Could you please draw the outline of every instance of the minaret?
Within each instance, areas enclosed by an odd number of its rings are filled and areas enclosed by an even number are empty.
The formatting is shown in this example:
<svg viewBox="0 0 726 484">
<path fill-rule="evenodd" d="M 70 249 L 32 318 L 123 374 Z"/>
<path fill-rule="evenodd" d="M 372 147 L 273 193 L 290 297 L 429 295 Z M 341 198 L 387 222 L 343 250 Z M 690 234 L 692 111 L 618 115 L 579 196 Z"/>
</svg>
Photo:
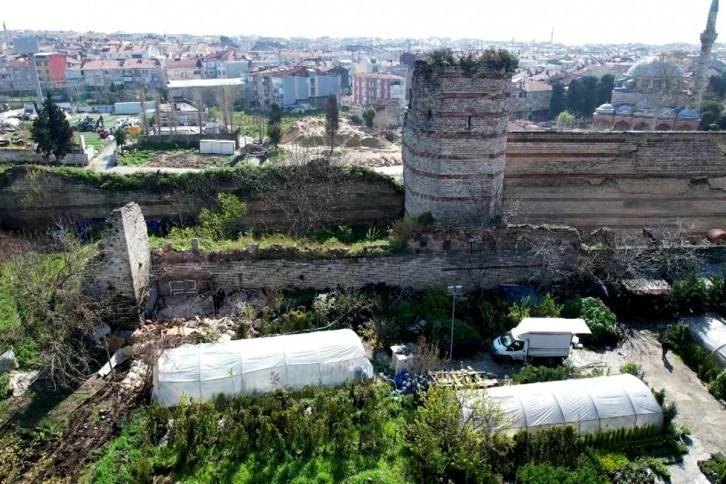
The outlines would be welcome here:
<svg viewBox="0 0 726 484">
<path fill-rule="evenodd" d="M 718 37 L 716 30 L 716 23 L 719 5 L 719 0 L 712 0 L 712 4 L 709 12 L 706 30 L 702 33 L 700 37 L 702 45 L 699 60 L 695 75 L 693 93 L 695 109 L 700 110 L 701 103 L 706 83 L 706 77 L 711 60 L 711 53 L 712 47 Z"/>
</svg>

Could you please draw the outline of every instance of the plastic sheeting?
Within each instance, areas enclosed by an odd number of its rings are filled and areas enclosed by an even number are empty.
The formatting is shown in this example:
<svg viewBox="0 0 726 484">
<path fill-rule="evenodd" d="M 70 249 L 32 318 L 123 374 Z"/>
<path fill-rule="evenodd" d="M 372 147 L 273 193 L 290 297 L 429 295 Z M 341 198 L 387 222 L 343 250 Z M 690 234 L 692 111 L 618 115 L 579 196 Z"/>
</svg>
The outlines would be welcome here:
<svg viewBox="0 0 726 484">
<path fill-rule="evenodd" d="M 220 394 L 231 396 L 239 394 L 259 394 L 273 391 L 279 388 L 301 388 L 311 385 L 333 386 L 359 375 L 373 376 L 373 368 L 365 353 L 361 340 L 352 330 L 346 329 L 217 343 L 181 346 L 164 352 L 157 362 L 154 373 L 154 395 L 162 407 L 176 406 L 182 397 L 196 401 L 210 401 Z"/>
<path fill-rule="evenodd" d="M 461 397 L 469 400 L 464 403 L 466 419 L 471 415 L 471 401 L 477 398 L 490 398 L 501 405 L 505 420 L 511 433 L 524 429 L 531 431 L 542 430 L 553 426 L 572 425 L 582 435 L 652 425 L 661 430 L 663 423 L 662 410 L 649 388 L 639 379 L 632 375 L 623 375 L 497 387 L 484 391 L 477 391 L 475 396 L 463 393 Z"/>
<path fill-rule="evenodd" d="M 710 314 L 700 316 L 687 318 L 686 320 L 693 334 L 698 341 L 707 351 L 711 353 L 717 363 L 722 367 L 726 367 L 726 321 L 723 319 Z"/>
</svg>

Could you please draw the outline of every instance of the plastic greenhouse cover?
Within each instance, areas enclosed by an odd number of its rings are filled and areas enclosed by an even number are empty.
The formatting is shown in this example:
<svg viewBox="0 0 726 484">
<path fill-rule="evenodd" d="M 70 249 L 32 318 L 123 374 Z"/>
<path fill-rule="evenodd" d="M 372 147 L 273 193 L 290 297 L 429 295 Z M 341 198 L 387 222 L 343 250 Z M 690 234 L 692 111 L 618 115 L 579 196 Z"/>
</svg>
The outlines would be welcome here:
<svg viewBox="0 0 726 484">
<path fill-rule="evenodd" d="M 540 332 L 553 333 L 588 334 L 591 334 L 591 331 L 584 320 L 579 318 L 524 318 L 512 331 L 512 335 L 516 338 L 523 334 Z"/>
<path fill-rule="evenodd" d="M 252 394 L 268 392 L 282 387 L 299 388 L 309 385 L 337 385 L 359 374 L 373 377 L 373 368 L 365 353 L 361 340 L 352 330 L 328 331 L 216 343 L 183 346 L 165 351 L 158 360 L 154 374 L 154 394 L 161 406 L 174 406 L 183 397 L 204 401 L 210 400 L 221 394 L 231 396 L 241 393 Z"/>
<path fill-rule="evenodd" d="M 711 314 L 704 315 L 686 318 L 686 321 L 696 338 L 704 347 L 708 351 L 712 354 L 722 367 L 726 367 L 726 321 L 723 319 Z"/>
<path fill-rule="evenodd" d="M 580 435 L 636 426 L 653 425 L 660 429 L 663 419 L 662 410 L 649 388 L 637 377 L 630 375 L 611 376 L 498 387 L 483 391 L 478 391 L 476 395 L 489 397 L 501 405 L 505 420 L 512 432 L 522 429 L 535 430 L 560 425 L 570 424 L 577 428 Z M 462 392 L 461 397 L 471 399 L 470 394 Z M 470 412 L 465 401 L 465 412 Z"/>
</svg>

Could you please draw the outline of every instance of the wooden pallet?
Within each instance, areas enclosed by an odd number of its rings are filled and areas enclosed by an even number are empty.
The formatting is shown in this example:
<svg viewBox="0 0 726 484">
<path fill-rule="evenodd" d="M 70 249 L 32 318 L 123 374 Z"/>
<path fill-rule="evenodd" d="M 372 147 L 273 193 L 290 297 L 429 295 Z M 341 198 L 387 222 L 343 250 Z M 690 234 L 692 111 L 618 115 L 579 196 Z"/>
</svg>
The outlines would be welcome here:
<svg viewBox="0 0 726 484">
<path fill-rule="evenodd" d="M 486 372 L 480 372 L 470 368 L 461 370 L 441 371 L 430 372 L 431 377 L 436 385 L 447 386 L 458 388 L 487 388 L 499 386 L 500 382 L 496 379 L 488 378 Z"/>
</svg>

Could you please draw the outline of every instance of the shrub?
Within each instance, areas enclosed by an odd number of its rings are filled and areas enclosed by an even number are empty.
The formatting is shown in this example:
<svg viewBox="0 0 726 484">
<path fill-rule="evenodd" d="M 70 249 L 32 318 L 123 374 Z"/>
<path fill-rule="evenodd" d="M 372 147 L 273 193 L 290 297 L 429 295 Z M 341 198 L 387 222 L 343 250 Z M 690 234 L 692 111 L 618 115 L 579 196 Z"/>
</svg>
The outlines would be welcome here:
<svg viewBox="0 0 726 484">
<path fill-rule="evenodd" d="M 689 326 L 684 323 L 679 323 L 667 329 L 664 336 L 667 340 L 674 348 L 677 352 L 679 347 L 692 343 L 693 337 Z"/>
<path fill-rule="evenodd" d="M 607 482 L 607 480 L 602 476 L 592 467 L 583 467 L 572 470 L 565 467 L 554 467 L 548 464 L 538 464 L 530 463 L 521 468 L 517 473 L 517 483 L 524 484 L 597 484 Z"/>
<path fill-rule="evenodd" d="M 563 316 L 569 318 L 581 318 L 585 320 L 593 334 L 583 337 L 584 341 L 594 345 L 611 345 L 617 343 L 616 322 L 616 316 L 600 299 L 589 297 L 568 301 L 565 303 L 562 311 Z"/>
<path fill-rule="evenodd" d="M 708 287 L 703 279 L 695 274 L 691 274 L 686 280 L 673 282 L 671 290 L 666 297 L 667 309 L 676 316 L 680 316 L 693 313 L 698 314 L 702 313 L 708 310 L 711 295 Z"/>
<path fill-rule="evenodd" d="M 247 213 L 247 205 L 234 195 L 227 193 L 217 193 L 217 200 L 219 207 L 218 211 L 213 212 L 205 208 L 202 209 L 199 215 L 199 223 L 202 233 L 206 236 L 215 240 L 236 239 L 242 228 L 243 220 Z"/>
<path fill-rule="evenodd" d="M 453 350 L 455 358 L 462 358 L 470 355 L 482 348 L 482 340 L 478 332 L 469 324 L 456 318 L 454 322 L 454 339 Z M 432 332 L 435 340 L 439 347 L 442 354 L 448 354 L 450 350 L 451 332 L 451 318 L 447 319 L 440 319 L 432 321 Z"/>
<path fill-rule="evenodd" d="M 541 366 L 536 366 L 526 365 L 512 377 L 512 384 L 522 384 L 565 380 L 581 376 L 580 372 L 577 368 L 570 364 L 566 364 L 552 368 Z"/>
<path fill-rule="evenodd" d="M 363 111 L 362 116 L 366 126 L 370 129 L 372 128 L 374 123 L 374 119 L 376 115 L 376 111 L 374 108 L 370 107 Z"/>
<path fill-rule="evenodd" d="M 726 315 L 726 283 L 722 277 L 714 277 L 712 280 L 712 284 L 709 290 L 709 303 L 711 310 L 721 313 L 722 315 Z"/>
<path fill-rule="evenodd" d="M 698 461 L 699 470 L 708 478 L 710 482 L 717 483 L 722 483 L 726 482 L 726 458 L 722 453 L 718 452 L 711 455 L 711 458 L 707 460 Z"/>
<path fill-rule="evenodd" d="M 533 306 L 532 307 L 530 312 L 532 317 L 560 317 L 564 305 L 558 305 L 549 292 L 543 296 L 538 304 Z"/>
<path fill-rule="evenodd" d="M 9 375 L 5 374 L 0 375 L 0 400 L 3 400 L 7 398 L 11 395 L 11 391 L 9 387 L 10 380 Z"/>
<path fill-rule="evenodd" d="M 631 361 L 626 363 L 620 367 L 620 374 L 630 374 L 642 379 L 644 373 L 640 366 L 636 363 Z"/>
<path fill-rule="evenodd" d="M 720 399 L 726 399 L 726 370 L 722 370 L 718 375 L 709 385 L 709 391 L 713 394 L 715 398 Z"/>
<path fill-rule="evenodd" d="M 350 117 L 350 122 L 355 125 L 359 126 L 363 124 L 363 120 L 360 116 L 356 114 L 352 114 Z"/>
</svg>

